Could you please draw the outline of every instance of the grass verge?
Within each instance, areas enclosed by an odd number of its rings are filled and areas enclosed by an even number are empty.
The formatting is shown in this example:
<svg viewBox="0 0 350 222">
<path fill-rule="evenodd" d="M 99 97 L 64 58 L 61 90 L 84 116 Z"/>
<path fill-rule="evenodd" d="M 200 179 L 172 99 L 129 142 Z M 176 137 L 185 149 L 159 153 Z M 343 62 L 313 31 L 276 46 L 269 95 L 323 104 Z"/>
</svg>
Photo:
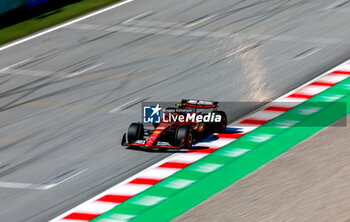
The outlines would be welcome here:
<svg viewBox="0 0 350 222">
<path fill-rule="evenodd" d="M 35 15 L 27 19 L 0 29 L 0 45 L 7 43 L 39 31 L 63 22 L 90 12 L 104 7 L 122 0 L 82 0 L 77 2 L 73 0 L 73 3 L 54 8 L 48 7 L 48 10 L 38 13 L 37 8 L 33 14 Z M 16 11 L 9 15 L 5 15 L 7 20 L 13 19 L 17 16 L 20 11 Z"/>
</svg>

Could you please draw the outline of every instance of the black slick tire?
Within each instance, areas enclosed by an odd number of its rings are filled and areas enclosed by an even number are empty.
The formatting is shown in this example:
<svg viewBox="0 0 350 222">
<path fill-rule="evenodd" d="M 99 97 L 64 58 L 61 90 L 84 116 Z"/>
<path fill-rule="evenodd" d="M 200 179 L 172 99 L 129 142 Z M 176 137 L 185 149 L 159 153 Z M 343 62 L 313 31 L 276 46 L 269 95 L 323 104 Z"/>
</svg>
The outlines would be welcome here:
<svg viewBox="0 0 350 222">
<path fill-rule="evenodd" d="M 130 143 L 134 143 L 137 140 L 143 139 L 144 135 L 144 128 L 142 123 L 131 123 L 128 129 L 127 136 L 129 145 Z"/>
<path fill-rule="evenodd" d="M 192 130 L 190 126 L 179 126 L 176 131 L 175 134 L 176 132 L 175 139 L 176 137 L 176 142 L 179 147 L 183 149 L 188 149 L 192 147 L 193 137 Z"/>
</svg>

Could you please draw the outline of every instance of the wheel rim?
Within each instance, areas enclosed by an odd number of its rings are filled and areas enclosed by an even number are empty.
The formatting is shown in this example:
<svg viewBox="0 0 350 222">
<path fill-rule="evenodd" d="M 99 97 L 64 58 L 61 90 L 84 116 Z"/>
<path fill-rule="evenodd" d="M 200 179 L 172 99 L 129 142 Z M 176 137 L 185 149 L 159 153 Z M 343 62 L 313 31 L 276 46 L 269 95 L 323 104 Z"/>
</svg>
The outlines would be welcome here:
<svg viewBox="0 0 350 222">
<path fill-rule="evenodd" d="M 221 123 L 221 131 L 223 132 L 225 130 L 227 123 L 226 119 L 224 116 Z"/>
<path fill-rule="evenodd" d="M 189 132 L 187 140 L 187 143 L 188 147 L 191 146 L 192 140 L 192 134 L 193 133 Z"/>
</svg>

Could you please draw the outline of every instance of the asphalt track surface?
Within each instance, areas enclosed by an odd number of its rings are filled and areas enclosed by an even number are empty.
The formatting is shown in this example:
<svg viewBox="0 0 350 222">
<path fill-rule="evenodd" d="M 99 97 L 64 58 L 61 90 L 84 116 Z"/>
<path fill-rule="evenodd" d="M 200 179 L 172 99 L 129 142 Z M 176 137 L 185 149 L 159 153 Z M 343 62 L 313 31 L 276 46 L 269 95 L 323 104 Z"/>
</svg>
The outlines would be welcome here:
<svg viewBox="0 0 350 222">
<path fill-rule="evenodd" d="M 350 51 L 349 2 L 345 1 L 283 1 L 279 0 L 263 1 L 203 1 L 138 0 L 4 50 L 0 52 L 0 193 L 0 221 L 47 221 L 171 154 L 164 152 L 145 152 L 125 149 L 119 146 L 122 134 L 131 122 L 140 120 L 140 101 L 176 101 L 182 98 L 195 98 L 225 101 L 266 101 L 274 99 L 347 59 Z M 234 121 L 254 107 L 242 106 L 234 109 L 229 118 Z"/>
</svg>

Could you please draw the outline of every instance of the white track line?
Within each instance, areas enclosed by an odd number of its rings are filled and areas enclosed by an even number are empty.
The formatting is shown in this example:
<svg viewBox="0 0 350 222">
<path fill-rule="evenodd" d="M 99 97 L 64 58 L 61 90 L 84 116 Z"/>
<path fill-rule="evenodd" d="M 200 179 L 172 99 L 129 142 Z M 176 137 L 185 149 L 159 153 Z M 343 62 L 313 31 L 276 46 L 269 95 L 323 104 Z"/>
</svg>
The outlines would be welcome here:
<svg viewBox="0 0 350 222">
<path fill-rule="evenodd" d="M 6 67 L 0 70 L 0 72 L 1 72 L 11 69 L 11 68 L 24 63 L 32 59 L 33 58 L 28 58 L 30 59 L 26 59 L 17 63 L 14 64 Z"/>
<path fill-rule="evenodd" d="M 134 20 L 138 20 L 137 19 L 142 17 L 153 12 L 150 11 L 148 11 L 146 12 L 131 18 L 121 23 L 124 24 Z"/>
<path fill-rule="evenodd" d="M 0 51 L 4 50 L 11 47 L 22 43 L 38 37 L 54 31 L 62 28 L 75 23 L 86 19 L 91 17 L 105 12 L 111 10 L 115 8 L 134 1 L 135 0 L 126 0 L 122 2 L 120 2 L 118 3 L 102 9 L 88 14 L 84 16 L 78 18 L 64 23 L 45 30 L 35 34 L 29 36 L 10 43 L 0 47 Z"/>
<path fill-rule="evenodd" d="M 226 58 L 230 57 L 236 54 L 246 50 L 249 50 L 255 47 L 257 45 L 255 44 L 250 44 L 240 49 L 230 53 L 224 57 Z"/>
<path fill-rule="evenodd" d="M 113 109 L 108 112 L 110 113 L 114 113 L 119 111 L 125 107 L 126 106 L 138 100 L 140 100 L 140 98 L 135 98 L 137 99 L 134 99 L 128 102 Z"/>
<path fill-rule="evenodd" d="M 92 66 L 77 72 L 75 72 L 66 76 L 65 77 L 69 78 L 77 76 L 85 72 L 90 70 L 103 64 L 104 63 L 99 63 L 99 64 Z"/>
<path fill-rule="evenodd" d="M 48 189 L 54 187 L 72 178 L 86 171 L 87 169 L 87 168 L 85 169 L 80 171 L 74 174 L 63 180 L 59 182 L 54 184 L 48 185 L 48 188 L 45 189 Z"/>
<path fill-rule="evenodd" d="M 321 50 L 323 48 L 313 48 L 315 49 L 310 49 L 305 51 L 298 55 L 293 58 L 295 60 L 300 60 L 305 58 Z"/>
<path fill-rule="evenodd" d="M 4 188 L 21 189 L 26 189 L 43 190 L 47 190 L 56 186 L 78 175 L 82 173 L 88 169 L 83 169 L 85 170 L 80 171 L 69 177 L 57 183 L 49 184 L 36 184 L 26 183 L 8 182 L 0 182 L 0 188 Z"/>
<path fill-rule="evenodd" d="M 5 188 L 22 189 L 29 189 L 42 190 L 46 190 L 49 185 L 34 184 L 26 183 L 8 182 L 0 182 L 0 188 Z"/>
</svg>

